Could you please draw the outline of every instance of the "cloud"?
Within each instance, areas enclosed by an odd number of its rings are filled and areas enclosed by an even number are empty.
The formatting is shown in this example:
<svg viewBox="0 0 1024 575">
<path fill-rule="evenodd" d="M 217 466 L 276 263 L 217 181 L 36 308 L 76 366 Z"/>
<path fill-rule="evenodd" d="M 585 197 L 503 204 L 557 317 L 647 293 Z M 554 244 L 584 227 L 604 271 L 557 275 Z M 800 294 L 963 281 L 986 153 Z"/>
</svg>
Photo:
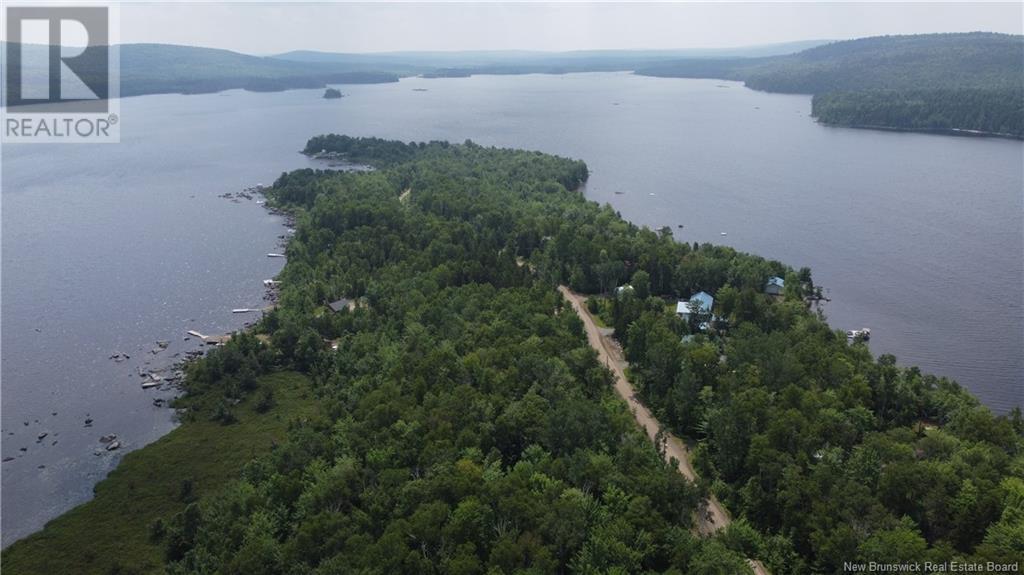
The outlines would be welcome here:
<svg viewBox="0 0 1024 575">
<path fill-rule="evenodd" d="M 298 49 L 352 52 L 435 50 L 550 50 L 730 47 L 824 38 L 840 39 L 874 35 L 985 30 L 1021 34 L 1024 9 L 1020 3 L 885 2 L 749 3 L 449 3 L 191 3 L 187 4 L 125 3 L 121 10 L 121 38 L 123 42 L 154 42 L 210 46 L 258 54 L 269 54 Z"/>
</svg>

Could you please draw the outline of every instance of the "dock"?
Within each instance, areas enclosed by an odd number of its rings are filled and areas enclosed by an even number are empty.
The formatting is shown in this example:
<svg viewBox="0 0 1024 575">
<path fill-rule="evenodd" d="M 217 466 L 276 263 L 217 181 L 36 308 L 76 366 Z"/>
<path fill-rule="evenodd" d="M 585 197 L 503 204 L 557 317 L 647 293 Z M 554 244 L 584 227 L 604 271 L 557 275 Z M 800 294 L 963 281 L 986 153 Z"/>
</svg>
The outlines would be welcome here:
<svg viewBox="0 0 1024 575">
<path fill-rule="evenodd" d="M 232 334 L 218 335 L 205 335 L 195 330 L 188 330 L 187 333 L 191 336 L 198 338 L 208 345 L 219 345 L 225 343 L 231 339 Z"/>
</svg>

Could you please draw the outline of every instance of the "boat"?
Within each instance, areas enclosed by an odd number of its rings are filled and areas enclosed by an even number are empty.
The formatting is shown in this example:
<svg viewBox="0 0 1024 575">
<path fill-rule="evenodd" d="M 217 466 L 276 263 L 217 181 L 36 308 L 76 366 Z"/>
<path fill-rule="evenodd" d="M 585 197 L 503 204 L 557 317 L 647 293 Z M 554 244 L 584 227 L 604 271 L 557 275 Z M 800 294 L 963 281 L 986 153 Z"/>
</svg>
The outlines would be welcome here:
<svg viewBox="0 0 1024 575">
<path fill-rule="evenodd" d="M 278 258 L 282 258 L 286 257 L 285 254 L 277 253 L 269 253 L 268 252 L 267 257 Z"/>
<path fill-rule="evenodd" d="M 232 309 L 232 313 L 247 313 L 252 312 L 257 310 L 250 308 L 234 308 L 236 309 Z"/>
<path fill-rule="evenodd" d="M 870 339 L 870 335 L 871 333 L 870 329 L 865 327 L 866 328 L 851 330 L 847 331 L 847 337 L 851 339 L 859 339 L 866 340 Z"/>
<path fill-rule="evenodd" d="M 723 236 L 727 236 L 727 232 L 720 232 L 720 235 Z"/>
</svg>

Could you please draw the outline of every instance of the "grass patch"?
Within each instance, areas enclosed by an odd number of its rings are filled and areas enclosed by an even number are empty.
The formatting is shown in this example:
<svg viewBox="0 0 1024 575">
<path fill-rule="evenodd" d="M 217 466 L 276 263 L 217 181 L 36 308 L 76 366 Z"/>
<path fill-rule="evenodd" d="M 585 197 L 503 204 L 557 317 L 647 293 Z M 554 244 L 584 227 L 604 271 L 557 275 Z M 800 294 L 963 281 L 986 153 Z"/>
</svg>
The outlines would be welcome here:
<svg viewBox="0 0 1024 575">
<path fill-rule="evenodd" d="M 605 297 L 594 295 L 587 297 L 587 308 L 593 318 L 596 325 L 601 328 L 607 328 L 611 327 L 612 317 L 611 313 L 612 303 L 611 299 Z"/>
<path fill-rule="evenodd" d="M 163 546 L 150 542 L 149 527 L 158 518 L 168 519 L 192 501 L 212 493 L 237 476 L 245 463 L 271 449 L 272 445 L 285 439 L 289 420 L 315 415 L 316 404 L 306 376 L 283 371 L 259 378 L 259 389 L 232 410 L 239 422 L 227 426 L 204 419 L 185 423 L 154 443 L 126 455 L 116 469 L 93 489 L 96 497 L 46 524 L 43 530 L 13 544 L 0 557 L 5 575 L 35 574 L 46 575 L 65 574 L 163 573 Z M 273 407 L 262 414 L 258 408 L 265 389 L 273 389 Z"/>
</svg>

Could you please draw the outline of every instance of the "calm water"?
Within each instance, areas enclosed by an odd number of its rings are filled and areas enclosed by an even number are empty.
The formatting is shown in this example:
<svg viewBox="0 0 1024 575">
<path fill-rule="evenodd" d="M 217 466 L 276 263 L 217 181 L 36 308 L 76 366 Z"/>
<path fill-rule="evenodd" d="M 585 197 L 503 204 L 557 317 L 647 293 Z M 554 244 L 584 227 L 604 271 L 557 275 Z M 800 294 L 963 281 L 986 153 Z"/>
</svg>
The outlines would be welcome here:
<svg viewBox="0 0 1024 575">
<path fill-rule="evenodd" d="M 168 410 L 151 404 L 162 392 L 141 391 L 137 369 L 165 366 L 196 343 L 181 339 L 188 328 L 218 334 L 252 318 L 231 315 L 230 308 L 259 306 L 263 279 L 273 276 L 282 262 L 264 257 L 282 232 L 281 222 L 251 201 L 235 203 L 217 196 L 260 182 L 269 183 L 279 172 L 311 164 L 296 152 L 312 134 L 334 132 L 411 140 L 443 139 L 540 150 L 585 159 L 593 172 L 586 195 L 616 207 L 628 219 L 651 226 L 670 225 L 680 240 L 723 243 L 814 270 L 815 281 L 829 287 L 827 312 L 835 328 L 872 327 L 872 350 L 957 379 L 1000 413 L 1024 401 L 1024 146 L 1021 142 L 825 128 L 809 120 L 810 97 L 756 93 L 729 82 L 646 78 L 623 74 L 581 74 L 564 76 L 477 77 L 465 79 L 410 79 L 391 85 L 342 87 L 347 99 L 324 101 L 320 90 L 131 98 L 122 102 L 122 144 L 93 146 L 4 146 L 2 238 L 3 456 L 16 458 L 3 464 L 3 544 L 39 528 L 47 519 L 88 498 L 92 487 L 117 461 L 107 454 L 95 456 L 101 434 L 116 433 L 129 449 L 145 445 L 173 427 Z M 168 350 L 152 355 L 157 340 L 171 340 Z M 107 358 L 118 351 L 132 356 L 121 364 Z"/>
</svg>

